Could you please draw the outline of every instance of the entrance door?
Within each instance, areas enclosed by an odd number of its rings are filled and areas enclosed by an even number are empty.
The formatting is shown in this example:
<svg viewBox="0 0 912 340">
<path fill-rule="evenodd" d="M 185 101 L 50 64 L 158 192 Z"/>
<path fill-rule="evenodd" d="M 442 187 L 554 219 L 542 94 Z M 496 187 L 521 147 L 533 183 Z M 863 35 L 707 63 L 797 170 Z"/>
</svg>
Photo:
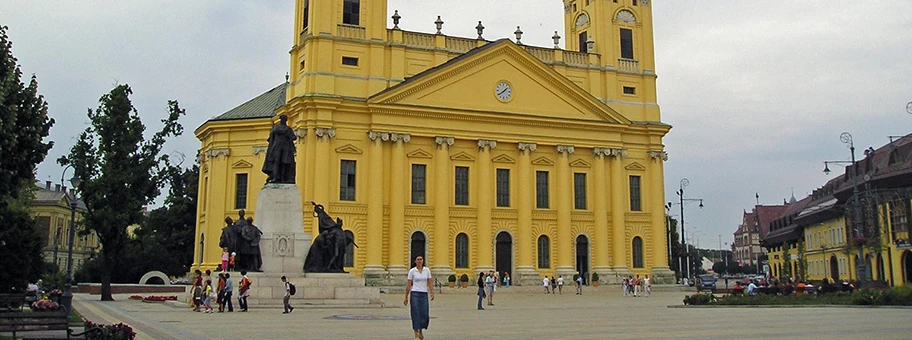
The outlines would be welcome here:
<svg viewBox="0 0 912 340">
<path fill-rule="evenodd" d="M 501 278 L 504 278 L 504 273 L 513 271 L 512 266 L 512 251 L 513 247 L 512 242 L 512 238 L 510 234 L 506 232 L 500 232 L 496 238 L 496 258 L 495 269 Z"/>
<path fill-rule="evenodd" d="M 578 235 L 576 242 L 576 269 L 583 278 L 584 284 L 588 284 L 589 278 L 589 243 L 588 238 L 584 235 Z"/>
<path fill-rule="evenodd" d="M 414 267 L 415 265 L 414 259 L 418 256 L 422 256 L 425 260 L 425 266 L 429 266 L 428 260 L 426 256 L 426 240 L 425 235 L 419 231 L 412 234 L 410 245 L 410 256 L 409 260 L 410 264 L 410 267 Z"/>
<path fill-rule="evenodd" d="M 903 253 L 902 260 L 902 264 L 904 280 L 905 283 L 912 283 L 912 251 L 907 250 Z"/>
<path fill-rule="evenodd" d="M 830 270 L 831 276 L 836 283 L 840 282 L 839 271 L 839 267 L 837 258 L 835 256 L 831 256 L 830 261 Z"/>
</svg>

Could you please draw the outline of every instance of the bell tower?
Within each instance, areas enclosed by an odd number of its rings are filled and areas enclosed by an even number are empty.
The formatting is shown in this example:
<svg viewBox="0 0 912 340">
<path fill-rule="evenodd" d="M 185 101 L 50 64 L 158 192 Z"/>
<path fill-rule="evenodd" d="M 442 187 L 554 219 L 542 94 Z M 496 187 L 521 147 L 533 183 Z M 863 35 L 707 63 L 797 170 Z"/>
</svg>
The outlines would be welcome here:
<svg viewBox="0 0 912 340">
<path fill-rule="evenodd" d="M 564 37 L 566 41 L 565 45 L 567 50 L 600 54 L 601 66 L 614 66 L 618 71 L 654 72 L 654 47 L 651 9 L 649 0 L 563 0 L 565 29 Z"/>
</svg>

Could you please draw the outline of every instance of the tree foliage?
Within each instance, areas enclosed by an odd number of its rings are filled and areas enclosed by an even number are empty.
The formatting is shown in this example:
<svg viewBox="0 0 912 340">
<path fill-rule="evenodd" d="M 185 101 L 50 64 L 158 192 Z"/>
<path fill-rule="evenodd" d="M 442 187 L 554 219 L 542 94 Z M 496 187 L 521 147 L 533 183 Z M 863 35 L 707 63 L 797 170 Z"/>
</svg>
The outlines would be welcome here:
<svg viewBox="0 0 912 340">
<path fill-rule="evenodd" d="M 43 266 L 41 255 L 41 240 L 34 221 L 29 214 L 28 205 L 33 196 L 35 171 L 35 166 L 43 160 L 54 143 L 44 141 L 55 121 L 47 116 L 47 105 L 42 95 L 38 94 L 38 84 L 34 74 L 27 86 L 21 80 L 22 73 L 12 52 L 12 43 L 8 38 L 6 26 L 0 26 L 0 227 L 0 277 L 3 281 L 0 291 L 24 288 L 27 282 L 35 279 L 39 276 Z"/>
<path fill-rule="evenodd" d="M 128 226 L 141 223 L 143 219 L 143 206 L 151 203 L 159 194 L 171 166 L 167 155 L 162 155 L 161 150 L 167 138 L 179 135 L 184 131 L 177 119 L 185 113 L 176 101 L 168 101 L 168 117 L 162 120 L 163 127 L 147 141 L 144 136 L 145 128 L 129 97 L 133 92 L 126 84 L 117 86 L 99 99 L 99 106 L 94 110 L 88 109 L 88 117 L 91 123 L 81 134 L 69 154 L 57 160 L 62 165 L 73 165 L 75 176 L 81 180 L 77 189 L 86 207 L 83 221 L 85 228 L 94 232 L 102 246 L 100 254 L 103 263 L 101 300 L 113 300 L 110 288 L 112 270 L 117 267 L 128 243 L 126 230 Z"/>
</svg>

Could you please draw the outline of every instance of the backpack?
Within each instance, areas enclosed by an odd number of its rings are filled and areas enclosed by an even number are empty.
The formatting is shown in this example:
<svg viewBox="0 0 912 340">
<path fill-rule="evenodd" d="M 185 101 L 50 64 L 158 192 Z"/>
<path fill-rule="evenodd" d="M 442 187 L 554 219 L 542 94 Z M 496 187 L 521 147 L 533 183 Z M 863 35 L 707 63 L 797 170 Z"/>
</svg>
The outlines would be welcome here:
<svg viewBox="0 0 912 340">
<path fill-rule="evenodd" d="M 290 295 L 295 295 L 296 293 L 296 286 L 292 283 L 289 282 L 288 284 L 289 286 L 289 291 Z"/>
</svg>

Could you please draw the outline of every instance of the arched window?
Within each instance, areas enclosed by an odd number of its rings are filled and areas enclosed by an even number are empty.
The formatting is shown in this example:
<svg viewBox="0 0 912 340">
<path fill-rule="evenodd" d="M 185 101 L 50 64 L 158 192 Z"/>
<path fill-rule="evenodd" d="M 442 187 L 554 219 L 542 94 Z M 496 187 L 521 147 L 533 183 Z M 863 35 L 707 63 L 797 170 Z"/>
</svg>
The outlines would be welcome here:
<svg viewBox="0 0 912 340">
<path fill-rule="evenodd" d="M 548 237 L 544 235 L 541 235 L 538 240 L 538 268 L 550 268 L 550 242 Z"/>
<path fill-rule="evenodd" d="M 633 266 L 635 268 L 644 268 L 643 253 L 643 245 L 641 237 L 634 237 L 632 244 Z"/>
<path fill-rule="evenodd" d="M 456 255 L 455 253 L 456 267 L 459 268 L 469 268 L 469 241 L 468 236 L 464 233 L 459 233 L 456 238 L 455 245 Z"/>
<path fill-rule="evenodd" d="M 346 247 L 344 262 L 344 267 L 354 267 L 354 243 L 348 243 Z M 349 230 L 345 230 L 346 237 L 350 238 L 351 240 L 355 240 L 353 232 Z M 353 242 L 356 243 L 358 242 Z"/>
</svg>

